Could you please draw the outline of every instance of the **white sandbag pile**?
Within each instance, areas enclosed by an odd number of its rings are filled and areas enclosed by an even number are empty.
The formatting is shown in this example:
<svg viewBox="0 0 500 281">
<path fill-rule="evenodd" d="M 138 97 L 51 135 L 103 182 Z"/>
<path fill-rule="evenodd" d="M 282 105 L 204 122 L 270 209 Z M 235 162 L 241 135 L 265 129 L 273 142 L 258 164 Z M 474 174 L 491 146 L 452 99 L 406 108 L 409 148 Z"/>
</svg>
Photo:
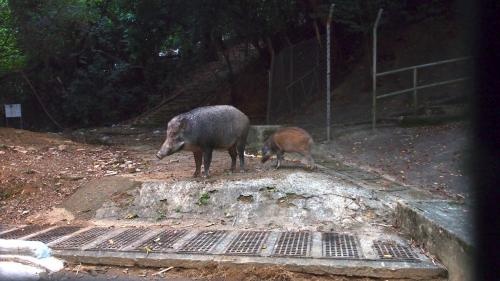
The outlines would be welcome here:
<svg viewBox="0 0 500 281">
<path fill-rule="evenodd" d="M 49 275 L 64 268 L 64 262 L 61 260 L 51 256 L 51 249 L 44 243 L 37 241 L 12 240 L 0 239 L 0 280 L 4 281 L 17 280 L 38 280 L 43 279 Z"/>
</svg>

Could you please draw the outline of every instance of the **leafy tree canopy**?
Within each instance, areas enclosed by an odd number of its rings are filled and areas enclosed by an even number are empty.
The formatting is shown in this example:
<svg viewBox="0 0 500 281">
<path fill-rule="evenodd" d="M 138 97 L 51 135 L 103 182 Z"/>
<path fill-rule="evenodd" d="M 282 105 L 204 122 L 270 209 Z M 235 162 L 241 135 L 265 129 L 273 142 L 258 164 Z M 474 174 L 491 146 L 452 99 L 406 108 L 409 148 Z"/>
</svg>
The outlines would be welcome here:
<svg viewBox="0 0 500 281">
<path fill-rule="evenodd" d="M 32 110 L 37 110 L 35 100 L 46 103 L 46 110 L 65 126 L 87 126 L 108 124 L 128 118 L 156 104 L 168 93 L 176 79 L 184 73 L 178 69 L 190 69 L 208 61 L 218 59 L 223 51 L 236 44 L 248 44 L 257 49 L 261 60 L 268 63 L 272 51 L 278 52 L 290 44 L 314 37 L 319 32 L 323 32 L 325 19 L 331 1 L 323 0 L 154 0 L 148 1 L 126 0 L 0 0 L 0 84 L 2 91 L 0 101 L 13 100 L 34 105 Z M 357 0 L 353 1 L 337 0 L 333 21 L 346 33 L 357 34 L 367 34 L 379 7 L 385 7 L 395 19 L 403 19 L 415 11 L 420 1 L 379 0 L 375 1 Z M 180 57 L 168 58 L 158 55 L 171 49 L 179 49 Z M 439 11 L 447 6 L 434 1 L 428 1 L 426 5 Z"/>
</svg>

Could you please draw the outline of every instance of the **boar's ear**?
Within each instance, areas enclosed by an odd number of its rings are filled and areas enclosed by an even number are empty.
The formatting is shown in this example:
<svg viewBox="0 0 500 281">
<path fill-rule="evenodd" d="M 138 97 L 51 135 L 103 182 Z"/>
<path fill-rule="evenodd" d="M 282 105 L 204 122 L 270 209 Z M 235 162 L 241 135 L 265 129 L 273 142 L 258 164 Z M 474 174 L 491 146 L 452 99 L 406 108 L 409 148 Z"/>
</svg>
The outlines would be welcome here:
<svg viewBox="0 0 500 281">
<path fill-rule="evenodd" d="M 188 122 L 187 118 L 183 118 L 180 120 L 180 124 L 179 128 L 182 130 L 185 130 L 188 126 Z"/>
</svg>

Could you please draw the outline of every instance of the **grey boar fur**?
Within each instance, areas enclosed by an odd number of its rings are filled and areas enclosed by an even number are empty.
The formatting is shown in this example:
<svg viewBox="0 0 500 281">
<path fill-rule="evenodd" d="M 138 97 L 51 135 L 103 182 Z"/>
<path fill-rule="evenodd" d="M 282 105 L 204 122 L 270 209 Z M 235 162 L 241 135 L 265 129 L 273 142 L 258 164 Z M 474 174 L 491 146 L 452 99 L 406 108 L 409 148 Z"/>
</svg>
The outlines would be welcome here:
<svg viewBox="0 0 500 281">
<path fill-rule="evenodd" d="M 160 159 L 179 151 L 182 150 L 192 151 L 195 159 L 196 170 L 193 177 L 199 177 L 202 160 L 203 160 L 205 176 L 209 177 L 209 169 L 211 161 L 213 149 L 227 149 L 231 157 L 231 171 L 235 171 L 237 155 L 240 160 L 240 170 L 244 171 L 244 151 L 250 124 L 248 117 L 239 110 L 232 106 L 226 105 L 216 105 L 197 108 L 172 118 L 168 123 L 166 139 L 161 148 L 156 155 Z"/>
</svg>

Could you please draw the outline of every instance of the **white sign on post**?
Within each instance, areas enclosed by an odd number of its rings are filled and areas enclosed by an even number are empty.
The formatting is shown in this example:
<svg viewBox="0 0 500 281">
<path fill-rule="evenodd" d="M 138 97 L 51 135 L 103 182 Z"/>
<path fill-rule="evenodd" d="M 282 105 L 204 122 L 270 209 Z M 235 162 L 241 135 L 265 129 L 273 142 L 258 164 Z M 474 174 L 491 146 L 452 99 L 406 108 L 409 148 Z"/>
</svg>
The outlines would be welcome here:
<svg viewBox="0 0 500 281">
<path fill-rule="evenodd" d="M 18 118 L 22 117 L 21 108 L 21 104 L 5 104 L 5 117 L 8 118 Z"/>
</svg>

